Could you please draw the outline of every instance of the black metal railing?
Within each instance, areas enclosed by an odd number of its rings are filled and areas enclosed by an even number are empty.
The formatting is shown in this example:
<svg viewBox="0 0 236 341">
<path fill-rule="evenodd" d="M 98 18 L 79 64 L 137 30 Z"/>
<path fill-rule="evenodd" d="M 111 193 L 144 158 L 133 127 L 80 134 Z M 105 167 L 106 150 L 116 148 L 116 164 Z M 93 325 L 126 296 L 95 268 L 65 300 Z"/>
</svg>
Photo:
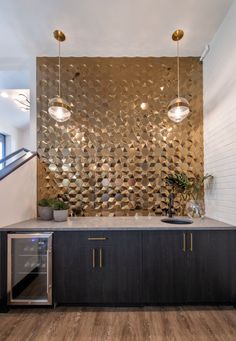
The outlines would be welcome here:
<svg viewBox="0 0 236 341">
<path fill-rule="evenodd" d="M 1 180 L 13 172 L 24 164 L 38 154 L 29 150 L 25 148 L 22 148 L 18 150 L 1 159 L 0 162 L 0 180 Z"/>
</svg>

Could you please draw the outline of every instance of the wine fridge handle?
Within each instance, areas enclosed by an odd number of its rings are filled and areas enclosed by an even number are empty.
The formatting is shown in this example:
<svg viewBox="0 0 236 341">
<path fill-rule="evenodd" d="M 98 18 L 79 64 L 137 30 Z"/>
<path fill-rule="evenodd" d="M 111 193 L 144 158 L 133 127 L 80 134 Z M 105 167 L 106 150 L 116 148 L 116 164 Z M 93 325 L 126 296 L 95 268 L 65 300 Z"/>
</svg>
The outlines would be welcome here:
<svg viewBox="0 0 236 341">
<path fill-rule="evenodd" d="M 50 265 L 50 251 L 51 250 L 47 249 L 47 295 L 49 299 L 50 280 L 50 270 L 51 272 Z"/>
<path fill-rule="evenodd" d="M 47 294 L 48 302 L 51 303 L 52 299 L 52 267 L 51 260 L 52 252 L 51 237 L 49 237 L 49 243 L 47 251 Z"/>
</svg>

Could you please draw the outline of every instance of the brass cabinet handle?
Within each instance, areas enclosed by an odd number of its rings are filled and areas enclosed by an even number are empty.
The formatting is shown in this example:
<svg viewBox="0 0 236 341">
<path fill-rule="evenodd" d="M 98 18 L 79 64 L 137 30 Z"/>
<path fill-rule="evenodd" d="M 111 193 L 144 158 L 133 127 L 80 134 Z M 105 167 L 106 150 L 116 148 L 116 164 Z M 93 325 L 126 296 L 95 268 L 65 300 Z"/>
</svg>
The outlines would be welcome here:
<svg viewBox="0 0 236 341">
<path fill-rule="evenodd" d="M 103 250 L 101 247 L 99 250 L 99 267 L 102 268 L 103 266 Z"/>
<path fill-rule="evenodd" d="M 186 252 L 186 233 L 183 233 L 183 250 L 182 248 L 183 252 Z"/>
<path fill-rule="evenodd" d="M 103 241 L 109 239 L 106 237 L 88 237 L 88 240 L 93 241 Z"/>
<path fill-rule="evenodd" d="M 192 253 L 193 249 L 193 236 L 191 232 L 190 234 L 190 250 Z"/>
<path fill-rule="evenodd" d="M 96 266 L 96 251 L 93 247 L 92 252 L 92 267 L 95 268 Z"/>
</svg>

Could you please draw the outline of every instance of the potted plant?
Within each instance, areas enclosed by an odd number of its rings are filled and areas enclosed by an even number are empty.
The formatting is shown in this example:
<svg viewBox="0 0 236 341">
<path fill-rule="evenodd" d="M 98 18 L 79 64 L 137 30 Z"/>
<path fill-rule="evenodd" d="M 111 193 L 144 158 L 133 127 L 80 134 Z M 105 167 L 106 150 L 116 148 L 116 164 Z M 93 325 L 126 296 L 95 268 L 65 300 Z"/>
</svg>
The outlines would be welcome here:
<svg viewBox="0 0 236 341">
<path fill-rule="evenodd" d="M 38 201 L 38 214 L 40 218 L 40 219 L 45 220 L 52 220 L 53 218 L 53 210 L 52 206 L 53 202 L 53 199 L 45 198 L 44 198 Z"/>
<path fill-rule="evenodd" d="M 168 184 L 172 186 L 175 192 L 181 196 L 183 210 L 181 215 L 185 215 L 184 214 L 185 209 L 187 214 L 190 218 L 199 217 L 204 217 L 204 204 L 201 198 L 202 192 L 203 194 L 204 182 L 208 179 L 212 179 L 214 176 L 207 174 L 203 176 L 197 176 L 193 178 L 189 179 L 184 173 L 180 174 L 176 174 L 168 176 Z"/>
<path fill-rule="evenodd" d="M 55 200 L 53 204 L 53 216 L 55 221 L 59 222 L 66 221 L 68 217 L 68 213 L 69 205 L 63 201 L 58 199 L 59 200 Z"/>
</svg>

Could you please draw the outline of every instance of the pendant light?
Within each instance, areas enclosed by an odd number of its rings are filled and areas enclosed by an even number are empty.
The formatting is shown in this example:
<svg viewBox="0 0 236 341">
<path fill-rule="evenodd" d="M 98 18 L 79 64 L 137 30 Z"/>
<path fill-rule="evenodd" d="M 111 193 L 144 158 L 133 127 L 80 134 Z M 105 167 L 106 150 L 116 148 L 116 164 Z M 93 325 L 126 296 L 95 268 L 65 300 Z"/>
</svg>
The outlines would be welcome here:
<svg viewBox="0 0 236 341">
<path fill-rule="evenodd" d="M 58 30 L 57 30 L 52 34 L 54 34 L 54 38 L 58 41 L 59 45 L 59 58 L 58 56 L 59 62 L 59 83 L 58 96 L 49 100 L 49 104 L 48 111 L 51 117 L 57 121 L 58 122 L 62 122 L 66 121 L 70 118 L 71 114 L 71 110 L 70 106 L 68 102 L 61 98 L 61 50 L 60 43 L 66 40 L 65 35 L 62 31 Z"/>
<path fill-rule="evenodd" d="M 177 42 L 177 91 L 178 97 L 174 99 L 169 103 L 168 108 L 168 116 L 170 119 L 176 123 L 178 123 L 185 119 L 188 115 L 190 111 L 189 106 L 189 102 L 184 98 L 180 97 L 180 90 L 179 63 L 179 41 L 183 38 L 184 34 L 183 30 L 177 29 L 172 35 L 172 40 L 176 42 Z"/>
</svg>

